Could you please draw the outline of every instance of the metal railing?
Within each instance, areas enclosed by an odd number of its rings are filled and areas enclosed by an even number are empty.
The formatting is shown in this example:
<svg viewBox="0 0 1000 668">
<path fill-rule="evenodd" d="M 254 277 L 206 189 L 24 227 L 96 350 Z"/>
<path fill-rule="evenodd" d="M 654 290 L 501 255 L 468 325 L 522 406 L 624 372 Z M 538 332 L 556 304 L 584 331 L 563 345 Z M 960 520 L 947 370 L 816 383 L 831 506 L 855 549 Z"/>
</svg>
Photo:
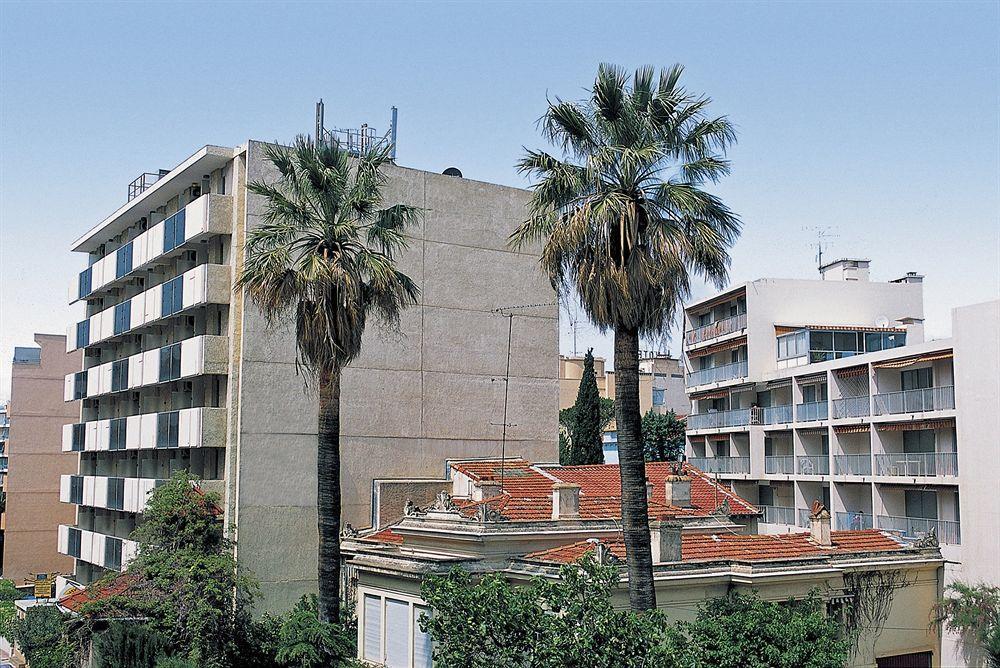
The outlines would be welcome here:
<svg viewBox="0 0 1000 668">
<path fill-rule="evenodd" d="M 883 393 L 874 395 L 874 415 L 881 415 L 920 412 L 953 409 L 955 406 L 953 386 L 941 386 L 929 388 Z"/>
<path fill-rule="evenodd" d="M 794 465 L 795 457 L 791 455 L 786 456 L 765 456 L 765 474 L 790 474 L 794 473 Z"/>
<path fill-rule="evenodd" d="M 686 428 L 689 430 L 726 427 L 744 426 L 748 424 L 750 419 L 749 409 L 738 409 L 732 410 L 690 415 L 686 418 Z"/>
<path fill-rule="evenodd" d="M 872 470 L 870 454 L 860 454 L 834 455 L 834 470 L 836 475 L 871 475 Z"/>
<path fill-rule="evenodd" d="M 804 475 L 828 475 L 830 471 L 828 455 L 805 455 L 797 457 L 797 463 L 798 473 Z"/>
<path fill-rule="evenodd" d="M 746 377 L 748 372 L 746 360 L 689 372 L 686 379 L 686 386 L 694 386 Z"/>
<path fill-rule="evenodd" d="M 707 473 L 747 474 L 750 468 L 749 461 L 749 457 L 703 457 L 701 458 L 689 458 L 688 461 L 691 465 Z"/>
<path fill-rule="evenodd" d="M 889 454 L 875 454 L 875 469 L 877 475 L 888 476 L 920 477 L 925 476 L 958 476 L 958 464 L 957 453 L 889 453 Z"/>
<path fill-rule="evenodd" d="M 870 413 L 870 398 L 867 394 L 862 396 L 848 397 L 832 400 L 833 418 L 867 417 Z"/>
<path fill-rule="evenodd" d="M 762 412 L 762 421 L 765 425 L 791 423 L 792 419 L 793 410 L 791 405 L 781 405 L 777 406 L 763 407 Z"/>
<path fill-rule="evenodd" d="M 804 528 L 810 528 L 810 517 L 811 513 L 810 509 L 798 509 L 796 513 L 797 526 Z"/>
<path fill-rule="evenodd" d="M 796 405 L 796 421 L 814 421 L 827 419 L 828 415 L 828 403 L 825 401 L 819 401 L 817 402 L 809 402 Z"/>
<path fill-rule="evenodd" d="M 849 511 L 845 512 L 836 512 L 836 530 L 860 530 L 871 529 L 874 527 L 873 522 L 873 515 L 862 512 Z"/>
<path fill-rule="evenodd" d="M 747 315 L 743 313 L 710 323 L 693 329 L 686 332 L 685 339 L 686 343 L 690 345 L 738 331 L 746 327 L 746 321 Z"/>
<path fill-rule="evenodd" d="M 795 509 L 792 507 L 770 506 L 758 506 L 765 513 L 762 522 L 778 524 L 795 524 Z"/>
<path fill-rule="evenodd" d="M 910 538 L 919 538 L 927 535 L 933 528 L 939 542 L 945 544 L 961 544 L 960 522 L 955 521 L 921 518 L 878 515 L 878 528 L 893 531 L 898 531 L 904 536 Z"/>
</svg>

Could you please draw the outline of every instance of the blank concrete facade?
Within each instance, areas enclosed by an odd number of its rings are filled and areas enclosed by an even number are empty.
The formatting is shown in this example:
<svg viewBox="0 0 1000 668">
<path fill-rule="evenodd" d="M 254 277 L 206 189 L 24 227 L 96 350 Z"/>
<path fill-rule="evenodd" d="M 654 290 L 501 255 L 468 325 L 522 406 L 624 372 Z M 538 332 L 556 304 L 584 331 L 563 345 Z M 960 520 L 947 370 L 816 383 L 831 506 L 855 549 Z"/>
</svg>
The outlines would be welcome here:
<svg viewBox="0 0 1000 668">
<path fill-rule="evenodd" d="M 89 324 L 74 326 L 89 331 L 84 378 L 67 377 L 67 399 L 79 388 L 84 392 L 83 425 L 78 445 L 67 430 L 64 448 L 80 447 L 88 464 L 82 482 L 64 481 L 64 496 L 92 506 L 78 536 L 65 526 L 61 540 L 78 557 L 78 575 L 87 581 L 126 560 L 134 546 L 100 537 L 127 539 L 150 483 L 177 468 L 188 467 L 223 491 L 226 524 L 236 538 L 238 559 L 260 579 L 265 608 L 283 609 L 316 587 L 316 464 L 317 402 L 296 370 L 293 332 L 268 328 L 259 313 L 229 286 L 240 270 L 246 230 L 259 224 L 264 202 L 246 190 L 246 182 L 277 178 L 258 141 L 238 148 L 205 147 L 75 243 L 74 250 L 88 252 L 101 279 L 88 278 L 87 293 Z M 425 209 L 424 221 L 409 233 L 410 244 L 398 264 L 422 289 L 418 305 L 405 310 L 396 332 L 371 321 L 361 356 L 344 371 L 341 400 L 343 520 L 361 528 L 372 524 L 373 480 L 391 477 L 440 478 L 446 457 L 498 456 L 501 446 L 508 324 L 512 326 L 506 453 L 549 462 L 556 458 L 558 316 L 554 292 L 539 270 L 537 253 L 511 251 L 505 239 L 524 216 L 526 191 L 390 165 L 385 205 L 403 202 Z M 124 418 L 124 453 L 108 452 L 104 421 Z M 125 475 L 125 504 L 104 502 L 102 477 Z M 127 356 L 143 365 L 115 390 L 110 366 Z M 169 313 L 163 305 L 171 278 L 184 275 L 180 310 Z M 131 296 L 132 321 L 107 330 L 106 315 Z M 179 344 L 179 372 L 163 376 L 164 348 Z M 178 213 L 183 210 L 188 222 L 176 249 L 165 250 Z M 133 243 L 128 270 L 108 272 L 121 248 Z M 148 466 L 121 466 L 127 455 L 150 461 Z M 514 306 L 512 322 L 495 311 Z M 179 413 L 172 423 L 162 415 Z"/>
<path fill-rule="evenodd" d="M 73 473 L 77 467 L 77 457 L 62 453 L 60 446 L 63 426 L 79 417 L 78 403 L 63 401 L 63 382 L 66 374 L 80 367 L 81 353 L 67 354 L 65 337 L 60 335 L 35 334 L 40 351 L 39 355 L 16 355 L 12 368 L 10 411 L 10 434 L 7 450 L 9 469 L 6 484 L 6 528 L 4 537 L 3 576 L 21 586 L 31 573 L 72 573 L 73 560 L 57 552 L 57 526 L 75 521 L 75 508 L 59 503 L 59 475 Z"/>
</svg>

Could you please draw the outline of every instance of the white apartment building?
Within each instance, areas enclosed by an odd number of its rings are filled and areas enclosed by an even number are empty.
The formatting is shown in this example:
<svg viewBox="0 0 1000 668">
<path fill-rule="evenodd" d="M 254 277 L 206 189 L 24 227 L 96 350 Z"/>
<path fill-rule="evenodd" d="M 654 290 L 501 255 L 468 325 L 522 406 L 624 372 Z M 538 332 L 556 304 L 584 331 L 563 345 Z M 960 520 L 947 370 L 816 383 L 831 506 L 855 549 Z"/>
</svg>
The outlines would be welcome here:
<svg viewBox="0 0 1000 668">
<path fill-rule="evenodd" d="M 233 291 L 247 229 L 259 223 L 264 201 L 246 189 L 246 182 L 277 178 L 258 141 L 233 148 L 204 146 L 175 168 L 143 176 L 130 186 L 128 202 L 74 242 L 71 250 L 86 254 L 89 263 L 69 293 L 86 310 L 70 328 L 68 348 L 84 350 L 83 370 L 65 377 L 65 399 L 83 403 L 79 422 L 64 427 L 63 451 L 79 452 L 79 473 L 62 477 L 61 501 L 77 505 L 76 525 L 59 527 L 59 550 L 76 558 L 76 578 L 85 583 L 126 564 L 137 548 L 128 538 L 139 520 L 149 491 L 182 468 L 223 497 L 225 520 L 235 539 L 239 561 L 260 580 L 264 608 L 283 610 L 316 587 L 316 462 L 317 402 L 296 370 L 293 330 L 271 330 L 244 296 Z M 552 352 L 559 344 L 555 294 L 537 268 L 537 253 L 509 250 L 506 237 L 524 217 L 527 191 L 390 165 L 385 206 L 404 201 L 427 212 L 398 263 L 421 288 L 420 303 L 404 311 L 398 332 L 370 322 L 361 356 L 344 372 L 341 415 L 343 519 L 355 526 L 370 526 L 374 478 L 439 476 L 443 451 L 466 457 L 490 456 L 501 451 L 505 364 L 510 345 L 509 397 L 514 408 L 506 434 L 506 453 L 550 461 L 557 458 L 558 368 Z M 516 305 L 535 305 L 515 310 L 512 323 L 496 309 Z"/>
<path fill-rule="evenodd" d="M 818 498 L 832 511 L 835 530 L 874 528 L 897 531 L 904 537 L 918 538 L 934 531 L 949 563 L 946 579 L 1000 582 L 999 552 L 1000 502 L 981 490 L 995 490 L 1000 464 L 996 435 L 1000 427 L 998 341 L 1000 301 L 960 308 L 953 312 L 953 338 L 926 342 L 923 331 L 922 277 L 914 273 L 886 283 L 870 281 L 868 260 L 844 259 L 822 266 L 820 280 L 758 279 L 686 307 L 684 344 L 687 391 L 693 405 L 687 423 L 687 456 L 694 465 L 729 482 L 736 493 L 759 504 L 765 513 L 761 531 L 780 532 L 808 527 L 809 505 Z M 963 665 L 955 638 L 945 638 L 945 665 Z"/>
</svg>

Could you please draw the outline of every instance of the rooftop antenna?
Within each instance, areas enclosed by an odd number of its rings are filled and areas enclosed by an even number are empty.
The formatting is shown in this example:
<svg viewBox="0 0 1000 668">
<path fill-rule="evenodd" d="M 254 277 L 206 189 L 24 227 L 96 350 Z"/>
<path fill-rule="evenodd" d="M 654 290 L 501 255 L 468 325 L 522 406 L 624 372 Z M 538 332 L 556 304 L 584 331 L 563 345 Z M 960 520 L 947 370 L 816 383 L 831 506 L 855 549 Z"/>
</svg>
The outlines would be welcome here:
<svg viewBox="0 0 1000 668">
<path fill-rule="evenodd" d="M 398 117 L 398 109 L 393 105 L 390 110 L 389 130 L 380 138 L 376 129 L 364 122 L 359 129 L 349 128 L 326 128 L 324 120 L 324 103 L 321 98 L 316 104 L 314 138 L 315 144 L 323 144 L 336 141 L 344 150 L 355 155 L 370 148 L 380 146 L 388 146 L 391 160 L 395 162 L 396 156 Z"/>
<path fill-rule="evenodd" d="M 818 269 L 823 268 L 823 258 L 824 250 L 828 249 L 830 239 L 836 238 L 840 235 L 831 233 L 832 228 L 828 226 L 817 226 L 813 227 L 805 227 L 802 229 L 808 232 L 813 232 L 816 236 L 816 241 L 809 245 L 816 249 L 816 259 Z"/>
<path fill-rule="evenodd" d="M 562 294 L 558 297 L 561 304 L 568 317 L 573 336 L 573 355 L 578 356 L 577 337 L 577 329 L 579 321 L 580 320 L 578 315 L 571 307 L 570 296 L 567 294 Z"/>
</svg>

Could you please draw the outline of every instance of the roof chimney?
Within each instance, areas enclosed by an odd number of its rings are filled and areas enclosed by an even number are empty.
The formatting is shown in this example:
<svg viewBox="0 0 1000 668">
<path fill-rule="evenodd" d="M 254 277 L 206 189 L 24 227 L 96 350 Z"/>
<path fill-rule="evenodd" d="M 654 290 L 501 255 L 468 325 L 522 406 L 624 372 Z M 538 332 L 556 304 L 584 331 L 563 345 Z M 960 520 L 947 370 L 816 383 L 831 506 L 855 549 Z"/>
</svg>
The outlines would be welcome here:
<svg viewBox="0 0 1000 668">
<path fill-rule="evenodd" d="M 559 482 L 552 486 L 552 520 L 569 519 L 575 519 L 579 518 L 579 506 L 580 486 L 576 484 Z"/>
<path fill-rule="evenodd" d="M 814 500 L 811 508 L 810 521 L 810 537 L 813 542 L 822 547 L 832 547 L 831 522 L 831 517 L 829 512 L 822 502 L 818 500 Z"/>
<path fill-rule="evenodd" d="M 677 562 L 682 560 L 682 523 L 674 521 L 662 520 L 651 527 L 652 545 L 652 557 L 654 563 Z"/>
<path fill-rule="evenodd" d="M 479 482 L 474 484 L 472 490 L 471 497 L 473 501 L 481 501 L 487 499 L 493 498 L 501 494 L 501 487 L 499 482 L 491 477 L 484 476 Z"/>
<path fill-rule="evenodd" d="M 684 508 L 691 507 L 691 477 L 680 475 L 668 475 L 665 479 L 666 504 Z"/>
</svg>

